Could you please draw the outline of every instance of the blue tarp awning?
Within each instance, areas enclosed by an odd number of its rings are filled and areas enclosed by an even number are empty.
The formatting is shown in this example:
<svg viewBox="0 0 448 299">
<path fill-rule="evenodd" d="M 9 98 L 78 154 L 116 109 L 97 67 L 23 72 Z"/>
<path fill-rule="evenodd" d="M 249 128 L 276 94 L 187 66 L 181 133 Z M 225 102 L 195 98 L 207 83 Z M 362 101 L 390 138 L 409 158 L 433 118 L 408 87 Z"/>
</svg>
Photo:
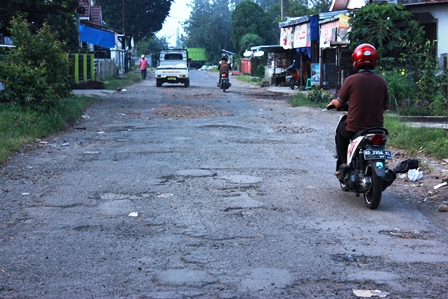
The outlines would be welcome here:
<svg viewBox="0 0 448 299">
<path fill-rule="evenodd" d="M 84 25 L 80 25 L 80 41 L 92 44 L 106 48 L 114 48 L 115 46 L 115 34 L 112 32 L 94 28 Z"/>
</svg>

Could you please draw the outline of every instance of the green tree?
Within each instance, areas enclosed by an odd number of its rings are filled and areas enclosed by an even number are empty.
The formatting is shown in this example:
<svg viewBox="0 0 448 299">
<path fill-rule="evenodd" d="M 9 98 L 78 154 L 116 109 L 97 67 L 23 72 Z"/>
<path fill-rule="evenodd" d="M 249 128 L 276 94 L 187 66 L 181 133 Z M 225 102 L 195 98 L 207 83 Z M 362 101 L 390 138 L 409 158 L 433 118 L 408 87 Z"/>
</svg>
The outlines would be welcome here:
<svg viewBox="0 0 448 299">
<path fill-rule="evenodd" d="M 191 6 L 192 10 L 190 17 L 184 24 L 184 29 L 186 33 L 184 40 L 186 47 L 200 47 L 206 49 L 207 57 L 214 61 L 219 61 L 221 54 L 221 50 L 224 49 L 232 51 L 233 49 L 232 43 L 230 38 L 231 34 L 231 15 L 228 0 L 216 0 L 212 1 L 202 0 L 195 0 Z"/>
<path fill-rule="evenodd" d="M 135 40 L 139 41 L 143 39 L 152 37 L 157 32 L 161 30 L 164 22 L 169 13 L 173 0 L 160 0 L 156 1 L 148 0 L 95 0 L 95 5 L 98 5 L 102 7 L 102 15 L 107 27 L 119 30 L 124 30 L 128 34 L 132 34 Z M 123 19 L 124 21 L 124 29 L 123 26 Z"/>
<path fill-rule="evenodd" d="M 273 21 L 269 15 L 263 11 L 261 6 L 253 2 L 246 0 L 235 7 L 235 9 L 232 13 L 232 29 L 231 38 L 234 48 L 241 53 L 244 49 L 240 44 L 241 37 L 249 33 L 256 34 L 262 38 L 264 43 L 269 44 L 278 43 L 278 39 L 272 29 L 271 25 Z"/>
<path fill-rule="evenodd" d="M 77 15 L 84 12 L 83 7 L 79 5 L 78 0 L 54 0 L 50 1 L 44 0 L 2 0 L 2 4 L 0 7 L 0 35 L 7 36 L 11 35 L 8 25 L 10 20 L 20 12 L 22 16 L 26 17 L 30 25 L 29 29 L 32 33 L 36 33 L 45 23 L 49 26 L 55 38 L 65 42 L 65 47 L 71 49 L 78 49 L 79 40 L 78 38 Z"/>
<path fill-rule="evenodd" d="M 263 39 L 259 36 L 257 34 L 249 33 L 242 36 L 239 42 L 239 44 L 241 47 L 242 51 L 243 51 L 247 49 L 248 50 L 253 46 L 262 45 L 263 43 Z"/>
<path fill-rule="evenodd" d="M 407 42 L 414 44 L 421 44 L 424 42 L 423 37 L 423 30 L 416 20 L 414 20 L 412 13 L 408 11 L 403 5 L 385 4 L 381 5 L 375 4 L 370 4 L 363 7 L 357 11 L 352 13 L 352 17 L 349 21 L 352 29 L 349 35 L 350 42 L 353 48 L 361 43 L 369 43 L 375 46 L 379 54 L 380 58 L 389 57 L 393 57 L 396 61 L 402 52 L 403 54 L 402 43 Z"/>
<path fill-rule="evenodd" d="M 69 78 L 69 62 L 67 58 L 67 54 L 62 50 L 64 43 L 58 41 L 52 34 L 48 25 L 44 24 L 41 29 L 38 30 L 36 34 L 32 34 L 30 30 L 30 24 L 20 16 L 14 17 L 11 22 L 11 37 L 15 46 L 7 56 L 0 63 L 0 81 L 4 84 L 4 89 L 0 94 L 0 101 L 5 102 L 12 103 L 31 108 L 40 111 L 49 111 L 52 107 L 57 107 L 62 99 L 70 95 L 71 89 Z"/>
<path fill-rule="evenodd" d="M 317 13 L 315 9 L 308 7 L 308 1 L 304 0 L 297 1 L 291 0 L 284 0 L 284 18 L 289 17 L 298 17 L 310 15 Z M 267 12 L 273 21 L 271 27 L 273 31 L 275 36 L 279 38 L 280 36 L 280 29 L 277 22 L 282 22 L 281 15 L 281 10 L 280 3 L 277 1 L 272 4 L 268 7 Z"/>
<path fill-rule="evenodd" d="M 309 1 L 311 4 L 312 10 L 316 13 L 324 12 L 328 12 L 330 7 L 332 3 L 332 0 L 309 0 Z"/>
<path fill-rule="evenodd" d="M 139 56 L 143 54 L 145 55 L 149 55 L 158 52 L 159 49 L 164 49 L 169 48 L 168 42 L 166 37 L 163 37 L 159 38 L 155 36 L 150 38 L 139 41 L 136 45 L 137 50 L 138 52 L 138 56 Z"/>
</svg>

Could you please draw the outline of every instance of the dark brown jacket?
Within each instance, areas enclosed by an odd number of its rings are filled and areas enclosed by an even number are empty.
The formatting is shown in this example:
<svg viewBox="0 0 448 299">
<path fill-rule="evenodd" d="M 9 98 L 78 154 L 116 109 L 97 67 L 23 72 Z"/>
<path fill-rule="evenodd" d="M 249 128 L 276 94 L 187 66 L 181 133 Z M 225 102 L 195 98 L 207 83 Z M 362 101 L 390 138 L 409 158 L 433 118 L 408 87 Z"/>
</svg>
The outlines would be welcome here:
<svg viewBox="0 0 448 299">
<path fill-rule="evenodd" d="M 362 71 L 346 78 L 338 94 L 339 99 L 344 102 L 349 102 L 349 108 L 346 123 L 346 130 L 356 132 L 370 127 L 379 126 L 383 126 L 384 118 L 383 116 L 384 110 L 388 108 L 389 102 L 389 95 L 387 83 L 383 78 L 369 71 Z"/>
</svg>

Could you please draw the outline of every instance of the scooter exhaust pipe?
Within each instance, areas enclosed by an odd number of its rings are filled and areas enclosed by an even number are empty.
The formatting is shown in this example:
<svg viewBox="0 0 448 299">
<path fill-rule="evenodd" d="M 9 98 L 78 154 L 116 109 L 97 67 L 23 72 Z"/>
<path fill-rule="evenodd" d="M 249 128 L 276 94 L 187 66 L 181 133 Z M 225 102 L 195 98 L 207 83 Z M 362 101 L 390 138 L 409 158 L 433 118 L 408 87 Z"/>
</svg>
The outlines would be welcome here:
<svg viewBox="0 0 448 299">
<path fill-rule="evenodd" d="M 391 169 L 388 169 L 386 172 L 384 177 L 383 178 L 382 185 L 382 189 L 383 191 L 393 183 L 393 182 L 396 178 L 396 174 L 395 170 Z"/>
</svg>

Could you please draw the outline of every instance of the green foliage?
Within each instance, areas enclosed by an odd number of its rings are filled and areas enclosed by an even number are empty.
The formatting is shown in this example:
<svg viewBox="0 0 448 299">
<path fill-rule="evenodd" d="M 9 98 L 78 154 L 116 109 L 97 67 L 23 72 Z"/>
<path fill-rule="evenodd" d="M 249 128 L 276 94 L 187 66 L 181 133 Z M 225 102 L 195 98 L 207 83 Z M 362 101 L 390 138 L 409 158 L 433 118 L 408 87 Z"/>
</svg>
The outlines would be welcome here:
<svg viewBox="0 0 448 299">
<path fill-rule="evenodd" d="M 420 127 L 412 127 L 400 121 L 399 119 L 386 115 L 385 120 L 385 127 L 389 129 L 388 145 L 405 150 L 411 153 L 423 152 L 426 154 L 439 159 L 443 159 L 448 157 L 448 130 Z"/>
<path fill-rule="evenodd" d="M 404 47 L 409 46 L 412 51 L 402 55 L 401 62 L 405 63 L 406 67 L 387 72 L 383 72 L 382 74 L 388 83 L 391 100 L 391 110 L 395 111 L 402 115 L 418 115 L 422 116 L 427 115 L 437 116 L 446 115 L 446 109 L 447 105 L 446 96 L 446 90 L 447 74 L 439 69 L 435 56 L 431 54 L 435 48 L 435 44 L 428 41 L 422 45 L 413 45 L 409 43 L 404 43 Z"/>
<path fill-rule="evenodd" d="M 254 77 L 246 75 L 240 75 L 236 78 L 239 80 L 244 82 L 251 83 L 256 85 L 260 85 L 262 82 L 262 80 L 260 78 L 256 77 Z"/>
<path fill-rule="evenodd" d="M 6 160 L 9 155 L 15 151 L 20 149 L 23 144 L 34 140 L 57 132 L 66 127 L 67 123 L 74 121 L 80 117 L 83 109 L 96 100 L 86 97 L 71 97 L 63 100 L 57 109 L 52 107 L 49 111 L 43 112 L 33 110 L 28 107 L 24 107 L 8 104 L 0 104 L 0 163 Z"/>
<path fill-rule="evenodd" d="M 249 33 L 256 34 L 262 38 L 266 44 L 270 44 L 278 42 L 270 25 L 272 21 L 267 13 L 266 14 L 261 6 L 249 0 L 246 0 L 236 6 L 231 16 L 232 20 L 232 29 L 231 38 L 234 48 L 242 52 L 241 49 L 240 41 L 243 36 Z M 236 54 L 240 56 L 240 53 Z"/>
<path fill-rule="evenodd" d="M 5 89 L 0 94 L 0 102 L 14 103 L 23 106 L 36 110 L 45 111 L 57 106 L 62 99 L 70 94 L 71 90 L 69 82 L 69 64 L 66 53 L 62 51 L 63 43 L 56 40 L 50 31 L 49 27 L 45 24 L 35 35 L 31 34 L 28 23 L 20 16 L 11 19 L 11 29 L 12 39 L 15 46 L 0 64 L 0 80 L 3 84 Z"/>
<path fill-rule="evenodd" d="M 290 97 L 290 98 L 288 101 L 289 104 L 294 107 L 302 106 L 306 106 L 317 107 L 317 105 L 309 100 L 307 95 L 304 93 L 297 93 Z"/>
<path fill-rule="evenodd" d="M 266 11 L 274 22 L 271 22 L 271 27 L 273 31 L 275 36 L 280 36 L 280 29 L 277 23 L 284 21 L 288 17 L 296 17 L 310 15 L 321 12 L 321 11 L 316 9 L 312 7 L 308 7 L 308 1 L 304 1 L 284 0 L 283 2 L 284 18 L 282 21 L 281 16 L 281 5 L 278 1 L 273 3 L 269 5 Z M 327 11 L 330 6 L 331 1 L 327 9 L 322 11 Z M 262 7 L 263 5 L 261 2 L 260 4 Z"/>
<path fill-rule="evenodd" d="M 246 34 L 241 37 L 239 42 L 240 48 L 239 50 L 242 52 L 249 49 L 254 46 L 261 45 L 265 42 L 264 41 L 259 35 L 251 33 L 247 33 L 249 34 Z"/>
<path fill-rule="evenodd" d="M 265 66 L 263 65 L 258 65 L 256 71 L 257 76 L 260 78 L 264 78 L 265 74 Z"/>
<path fill-rule="evenodd" d="M 44 0 L 2 0 L 2 4 L 0 7 L 0 35 L 7 36 L 11 35 L 10 29 L 8 25 L 11 19 L 17 16 L 20 11 L 21 16 L 25 16 L 30 24 L 30 29 L 33 34 L 37 32 L 45 23 L 51 28 L 51 32 L 58 40 L 65 41 L 65 47 L 69 49 L 78 49 L 79 40 L 76 15 L 85 11 L 78 3 L 87 0 L 54 0 L 50 1 Z"/>
<path fill-rule="evenodd" d="M 309 101 L 318 104 L 320 107 L 321 105 L 322 104 L 327 104 L 330 102 L 331 98 L 330 92 L 326 92 L 324 93 L 322 88 L 321 88 L 317 85 L 313 85 L 311 91 L 309 92 L 308 93 L 307 97 Z"/>
<path fill-rule="evenodd" d="M 129 86 L 141 81 L 141 75 L 136 73 L 128 73 L 127 75 L 121 78 L 115 77 L 107 78 L 105 84 L 105 89 L 112 90 L 116 90 L 124 88 L 124 87 Z"/>
<path fill-rule="evenodd" d="M 328 12 L 330 8 L 333 1 L 331 0 L 310 0 L 312 9 L 317 13 L 324 12 Z"/>
<path fill-rule="evenodd" d="M 102 15 L 107 27 L 111 28 L 120 29 L 133 34 L 135 41 L 139 41 L 143 39 L 152 37 L 154 33 L 161 30 L 164 22 L 169 13 L 173 0 L 150 1 L 134 0 L 116 1 L 118 0 L 95 0 L 95 5 L 102 6 Z M 123 11 L 124 13 L 124 28 L 122 28 L 123 18 Z"/>
<path fill-rule="evenodd" d="M 378 68 L 388 83 L 391 97 L 391 109 L 405 115 L 446 115 L 446 89 L 447 75 L 439 70 L 435 54 L 436 50 L 435 43 L 424 42 L 424 33 L 423 29 L 404 6 L 390 4 L 384 5 L 370 4 L 363 7 L 358 11 L 353 13 L 350 22 L 352 28 L 349 37 L 353 46 L 366 42 L 375 45 L 380 56 Z"/>
<path fill-rule="evenodd" d="M 216 63 L 220 60 L 222 48 L 233 52 L 234 48 L 230 39 L 231 29 L 231 15 L 229 7 L 229 0 L 223 0 L 207 1 L 205 0 L 194 0 L 193 4 L 191 5 L 192 11 L 189 18 L 184 24 L 184 29 L 186 33 L 185 46 L 192 48 L 196 47 L 205 48 L 207 56 L 210 60 Z"/>
<path fill-rule="evenodd" d="M 349 22 L 352 29 L 349 34 L 350 41 L 353 48 L 362 43 L 369 43 L 375 46 L 379 54 L 380 58 L 390 56 L 394 57 L 407 50 L 401 48 L 401 44 L 404 40 L 410 43 L 418 44 L 423 42 L 423 29 L 413 17 L 412 13 L 407 10 L 403 5 L 397 4 L 369 4 L 352 13 L 352 17 Z"/>
<path fill-rule="evenodd" d="M 138 50 L 137 57 L 140 57 L 142 54 L 147 56 L 148 60 L 149 59 L 148 55 L 151 53 L 156 53 L 160 49 L 164 49 L 169 48 L 169 43 L 168 45 L 167 37 L 163 37 L 159 38 L 156 36 L 150 38 L 146 38 L 136 43 L 136 49 Z"/>
<path fill-rule="evenodd" d="M 401 68 L 396 68 L 395 70 L 389 71 L 380 72 L 379 74 L 385 79 L 388 84 L 390 99 L 390 110 L 394 111 L 400 114 L 404 112 L 409 104 L 409 99 L 413 97 L 415 94 L 416 85 L 413 81 L 411 76 L 405 72 L 405 70 Z"/>
</svg>

